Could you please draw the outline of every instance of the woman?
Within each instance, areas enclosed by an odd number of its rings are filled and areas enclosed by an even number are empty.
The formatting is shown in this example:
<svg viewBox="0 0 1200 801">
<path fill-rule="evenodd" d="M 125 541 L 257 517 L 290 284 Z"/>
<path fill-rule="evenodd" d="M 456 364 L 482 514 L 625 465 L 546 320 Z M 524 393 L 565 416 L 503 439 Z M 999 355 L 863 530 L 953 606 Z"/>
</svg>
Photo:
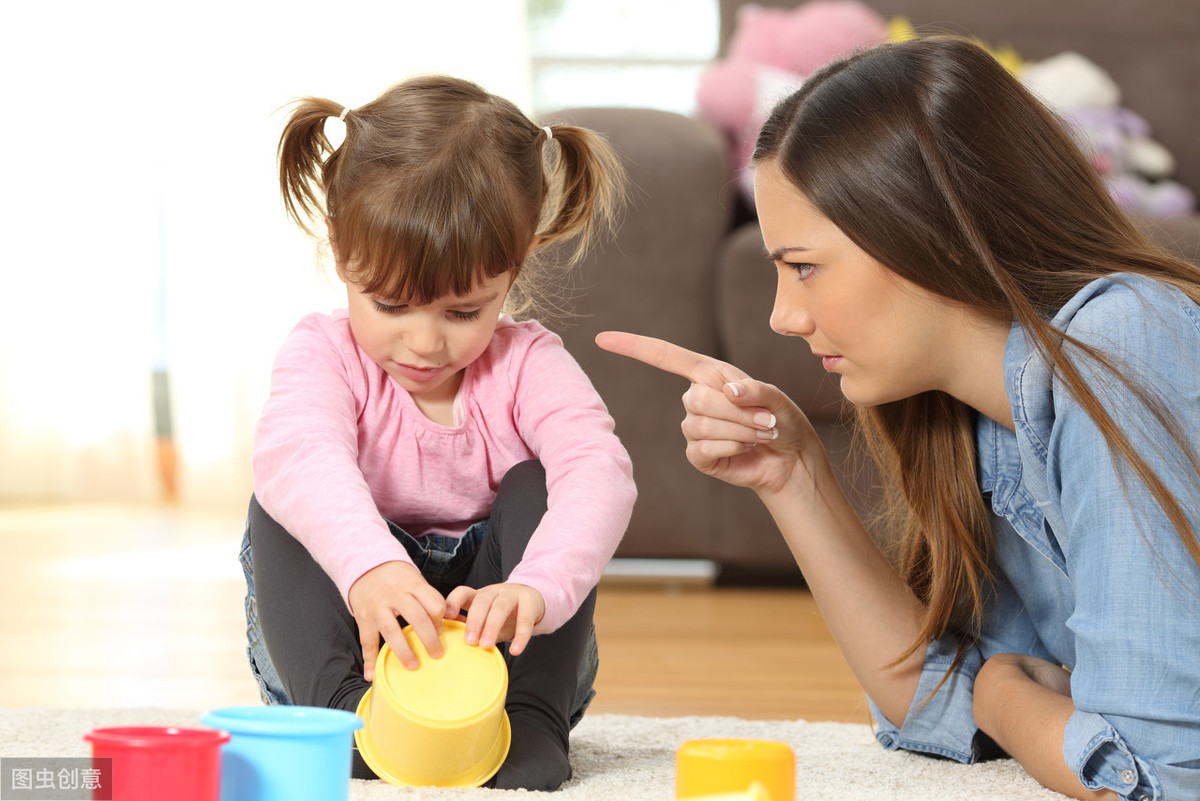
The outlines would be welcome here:
<svg viewBox="0 0 1200 801">
<path fill-rule="evenodd" d="M 868 50 L 823 69 L 773 111 L 757 142 L 755 190 L 764 243 L 779 273 L 772 328 L 804 339 L 855 405 L 861 432 L 893 489 L 897 553 L 883 554 L 845 499 L 812 428 L 794 402 L 736 368 L 657 340 L 612 331 L 599 335 L 600 346 L 690 378 L 684 425 L 689 462 L 705 473 L 756 491 L 781 530 L 850 665 L 873 703 L 880 743 L 974 762 L 997 744 L 1047 787 L 1078 798 L 1200 798 L 1200 277 L 1200 270 L 1153 247 L 1121 213 L 1059 122 L 983 50 L 964 40 L 932 38 Z"/>
</svg>

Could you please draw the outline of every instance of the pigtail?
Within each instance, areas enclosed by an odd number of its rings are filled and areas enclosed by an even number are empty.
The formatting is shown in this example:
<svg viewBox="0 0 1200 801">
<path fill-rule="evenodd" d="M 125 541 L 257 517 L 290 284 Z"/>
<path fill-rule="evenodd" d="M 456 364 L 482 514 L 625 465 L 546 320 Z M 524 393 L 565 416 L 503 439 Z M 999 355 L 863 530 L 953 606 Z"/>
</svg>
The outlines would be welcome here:
<svg viewBox="0 0 1200 801">
<path fill-rule="evenodd" d="M 308 97 L 296 101 L 280 138 L 277 154 L 281 195 L 288 215 L 304 230 L 311 235 L 319 237 L 324 234 L 314 230 L 313 221 L 322 221 L 332 213 L 328 189 L 335 171 L 338 153 L 331 144 L 324 131 L 326 121 L 343 113 L 342 105 L 321 98 Z"/>
<path fill-rule="evenodd" d="M 572 265 L 580 261 L 597 234 L 613 230 L 624 207 L 626 173 L 618 155 L 604 137 L 590 130 L 570 125 L 554 125 L 544 134 L 549 192 L 538 234 L 541 246 L 574 239 L 575 245 L 568 253 L 567 262 Z"/>
</svg>

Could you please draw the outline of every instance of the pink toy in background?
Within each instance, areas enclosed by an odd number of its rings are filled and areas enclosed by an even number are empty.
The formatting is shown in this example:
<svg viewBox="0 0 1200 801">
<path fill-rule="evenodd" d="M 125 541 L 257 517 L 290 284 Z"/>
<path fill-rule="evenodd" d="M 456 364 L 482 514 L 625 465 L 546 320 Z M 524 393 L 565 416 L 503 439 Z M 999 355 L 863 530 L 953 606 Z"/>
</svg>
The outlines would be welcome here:
<svg viewBox="0 0 1200 801">
<path fill-rule="evenodd" d="M 876 46 L 887 39 L 887 23 L 881 15 L 857 0 L 811 0 L 794 8 L 765 8 L 754 3 L 741 6 L 726 57 L 709 68 L 700 79 L 697 94 L 697 106 L 700 116 L 717 126 L 727 136 L 743 193 L 752 203 L 752 188 L 746 171 L 759 129 L 773 106 L 801 84 L 803 78 L 825 64 L 861 48 Z"/>
<path fill-rule="evenodd" d="M 858 50 L 913 35 L 905 19 L 901 30 L 892 31 L 883 16 L 857 0 L 811 0 L 793 8 L 768 8 L 752 3 L 740 7 L 727 54 L 702 74 L 697 89 L 697 113 L 725 133 L 742 194 L 753 205 L 752 175 L 747 171 L 759 129 L 774 105 L 800 86 L 807 75 L 829 62 Z M 1040 62 L 1024 63 L 1011 50 L 994 54 L 1069 125 L 1120 207 L 1130 213 L 1158 217 L 1190 213 L 1196 208 L 1196 198 L 1188 188 L 1171 179 L 1175 161 L 1165 147 L 1153 140 L 1146 120 L 1122 106 L 1120 89 L 1106 72 L 1089 59 L 1070 51 Z"/>
</svg>

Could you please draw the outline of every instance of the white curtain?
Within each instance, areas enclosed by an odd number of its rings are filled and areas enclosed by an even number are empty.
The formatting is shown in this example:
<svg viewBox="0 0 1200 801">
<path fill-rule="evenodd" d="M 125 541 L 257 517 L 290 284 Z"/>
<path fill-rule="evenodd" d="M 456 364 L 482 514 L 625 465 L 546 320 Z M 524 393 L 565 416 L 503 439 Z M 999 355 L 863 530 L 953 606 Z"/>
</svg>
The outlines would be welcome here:
<svg viewBox="0 0 1200 801">
<path fill-rule="evenodd" d="M 0 184 L 0 502 L 150 500 L 161 496 L 151 378 L 155 370 L 166 370 L 181 502 L 242 504 L 250 488 L 249 456 L 255 419 L 266 395 L 271 360 L 282 338 L 303 312 L 330 309 L 342 302 L 341 288 L 318 268 L 313 246 L 283 216 L 274 169 L 274 150 L 288 100 L 310 93 L 355 107 L 413 72 L 449 72 L 478 82 L 528 108 L 529 81 L 523 0 L 461 0 L 457 2 L 265 0 L 216 0 L 188 5 L 140 0 L 105 2 L 21 3 L 6 12 L 0 56 L 2 170 Z"/>
</svg>

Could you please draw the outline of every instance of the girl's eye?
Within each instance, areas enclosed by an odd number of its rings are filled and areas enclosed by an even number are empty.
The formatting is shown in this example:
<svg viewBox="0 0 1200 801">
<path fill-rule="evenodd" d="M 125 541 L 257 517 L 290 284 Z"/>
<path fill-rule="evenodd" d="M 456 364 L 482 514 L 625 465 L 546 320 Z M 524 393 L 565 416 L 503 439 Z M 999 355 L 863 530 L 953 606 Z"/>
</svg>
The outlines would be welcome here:
<svg viewBox="0 0 1200 801">
<path fill-rule="evenodd" d="M 393 315 L 398 314 L 404 311 L 406 307 L 402 305 L 391 305 L 385 304 L 373 299 L 372 302 L 377 311 L 384 314 Z"/>
<path fill-rule="evenodd" d="M 481 312 L 480 308 L 468 311 L 454 310 L 450 312 L 454 319 L 462 321 L 472 321 L 477 320 L 480 316 Z"/>
</svg>

